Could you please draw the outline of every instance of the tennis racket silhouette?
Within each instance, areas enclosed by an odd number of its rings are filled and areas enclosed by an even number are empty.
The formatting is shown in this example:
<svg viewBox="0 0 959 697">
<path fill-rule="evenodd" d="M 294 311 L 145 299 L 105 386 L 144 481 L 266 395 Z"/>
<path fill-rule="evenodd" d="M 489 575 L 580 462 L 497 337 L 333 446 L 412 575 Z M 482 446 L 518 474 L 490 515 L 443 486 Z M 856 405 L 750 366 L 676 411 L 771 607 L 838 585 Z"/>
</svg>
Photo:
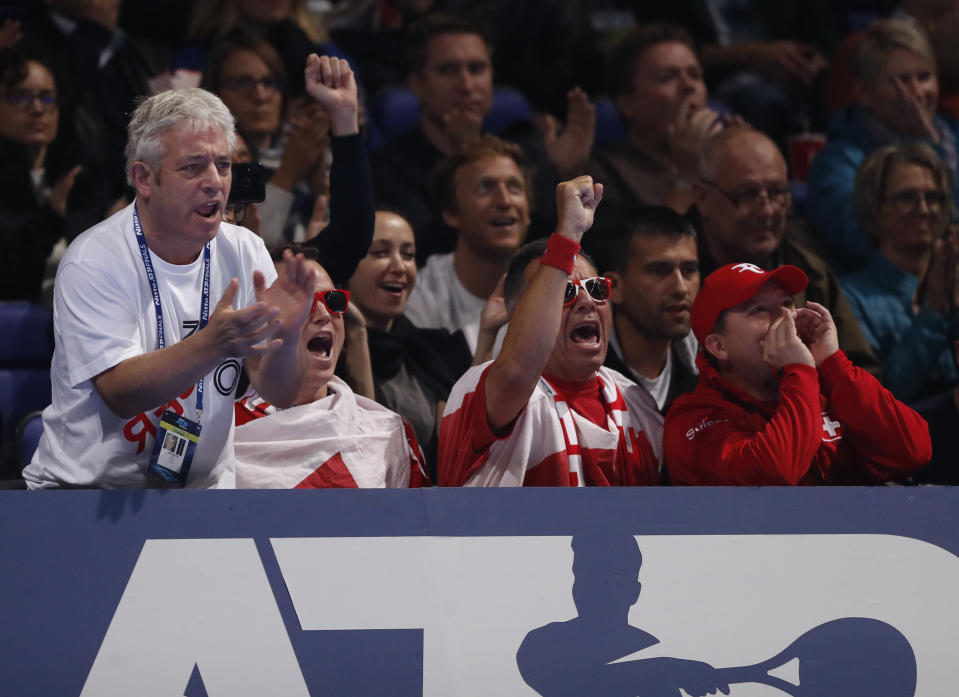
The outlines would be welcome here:
<svg viewBox="0 0 959 697">
<path fill-rule="evenodd" d="M 752 682 L 772 686 L 793 697 L 914 697 L 917 679 L 915 654 L 906 637 L 894 627 L 882 621 L 866 618 L 842 618 L 825 623 L 807 631 L 781 652 L 768 660 L 749 666 L 718 669 L 715 677 L 728 684 Z M 768 673 L 770 671 L 795 659 L 799 660 L 799 686 Z"/>
</svg>

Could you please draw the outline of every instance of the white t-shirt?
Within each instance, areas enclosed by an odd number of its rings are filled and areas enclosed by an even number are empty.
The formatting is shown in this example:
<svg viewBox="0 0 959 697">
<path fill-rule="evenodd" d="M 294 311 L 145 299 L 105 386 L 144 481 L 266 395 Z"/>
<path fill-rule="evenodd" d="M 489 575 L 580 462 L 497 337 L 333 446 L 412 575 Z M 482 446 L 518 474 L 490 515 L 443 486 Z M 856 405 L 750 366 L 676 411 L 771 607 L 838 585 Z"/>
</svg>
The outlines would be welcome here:
<svg viewBox="0 0 959 697">
<path fill-rule="evenodd" d="M 423 328 L 444 328 L 451 332 L 462 330 L 472 354 L 476 352 L 481 314 L 488 299 L 476 297 L 464 287 L 455 272 L 453 264 L 453 253 L 441 255 L 432 255 L 418 272 L 416 283 L 403 313 L 415 326 Z M 497 335 L 493 353 L 494 357 L 498 354 L 507 328 L 503 326 Z"/>
<path fill-rule="evenodd" d="M 665 365 L 663 370 L 657 377 L 650 379 L 636 372 L 635 376 L 637 383 L 646 389 L 654 400 L 661 412 L 668 396 L 671 384 L 672 370 L 672 351 L 668 351 Z"/>
<path fill-rule="evenodd" d="M 128 419 L 116 416 L 106 405 L 92 384 L 93 377 L 126 360 L 158 349 L 156 316 L 150 287 L 133 230 L 132 205 L 80 235 L 68 248 L 58 270 L 54 292 L 54 328 L 56 344 L 51 370 L 52 403 L 43 413 L 44 433 L 33 459 L 22 475 L 30 488 L 73 486 L 107 488 L 147 487 L 146 469 L 160 417 L 167 406 L 196 420 L 196 386 L 170 403 Z M 229 358 L 205 376 L 202 430 L 187 481 L 188 488 L 234 487 L 233 428 L 234 392 L 241 368 L 241 359 Z M 261 240 L 244 228 L 224 223 L 211 244 L 211 312 L 234 276 L 241 284 L 233 307 L 242 308 L 255 301 L 252 272 L 259 268 L 269 286 L 276 278 L 275 269 Z M 170 265 L 154 254 L 152 258 L 160 294 L 167 347 L 195 332 L 199 325 L 204 261 L 202 253 L 191 265 Z"/>
</svg>

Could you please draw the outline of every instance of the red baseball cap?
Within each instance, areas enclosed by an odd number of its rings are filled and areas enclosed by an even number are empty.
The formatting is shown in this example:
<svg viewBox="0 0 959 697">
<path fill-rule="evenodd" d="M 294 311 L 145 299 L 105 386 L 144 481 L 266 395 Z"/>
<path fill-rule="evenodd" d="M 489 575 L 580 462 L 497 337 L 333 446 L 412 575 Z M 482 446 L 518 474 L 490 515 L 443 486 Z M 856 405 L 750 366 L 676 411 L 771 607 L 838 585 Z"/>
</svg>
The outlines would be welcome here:
<svg viewBox="0 0 959 697">
<path fill-rule="evenodd" d="M 775 281 L 790 294 L 795 294 L 805 289 L 808 284 L 808 277 L 801 269 L 790 265 L 784 265 L 768 272 L 749 262 L 725 265 L 711 274 L 704 280 L 691 309 L 691 328 L 698 342 L 702 345 L 706 336 L 711 333 L 720 314 L 724 311 L 750 299 L 769 281 Z"/>
</svg>

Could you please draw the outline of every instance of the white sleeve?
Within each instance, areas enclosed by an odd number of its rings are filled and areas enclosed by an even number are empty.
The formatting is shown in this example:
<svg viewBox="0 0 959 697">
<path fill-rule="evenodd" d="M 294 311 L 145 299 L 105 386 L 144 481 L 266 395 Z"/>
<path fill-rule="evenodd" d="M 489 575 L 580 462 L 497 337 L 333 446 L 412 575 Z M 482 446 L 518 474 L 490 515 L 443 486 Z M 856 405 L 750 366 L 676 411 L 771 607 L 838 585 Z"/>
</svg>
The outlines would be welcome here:
<svg viewBox="0 0 959 697">
<path fill-rule="evenodd" d="M 138 294 L 134 286 L 122 287 L 119 276 L 128 270 L 123 267 L 106 269 L 87 258 L 81 263 L 72 259 L 61 263 L 56 278 L 54 300 L 54 318 L 58 352 L 62 354 L 71 386 L 75 387 L 123 361 L 144 353 L 139 323 Z"/>
</svg>

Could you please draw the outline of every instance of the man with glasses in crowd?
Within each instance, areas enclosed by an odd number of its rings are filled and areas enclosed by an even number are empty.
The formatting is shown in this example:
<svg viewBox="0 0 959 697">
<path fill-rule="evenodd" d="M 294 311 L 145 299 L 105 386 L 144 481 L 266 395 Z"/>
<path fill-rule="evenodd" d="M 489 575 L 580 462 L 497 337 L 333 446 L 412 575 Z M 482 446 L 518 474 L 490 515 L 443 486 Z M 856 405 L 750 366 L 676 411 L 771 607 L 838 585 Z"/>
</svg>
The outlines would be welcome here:
<svg viewBox="0 0 959 697">
<path fill-rule="evenodd" d="M 952 388 L 959 380 L 953 343 L 959 336 L 959 285 L 957 281 L 958 234 L 948 227 L 953 209 L 948 168 L 930 147 L 919 143 L 880 147 L 867 158 L 857 176 L 855 195 L 860 227 L 867 232 L 877 249 L 863 269 L 842 277 L 843 288 L 873 348 L 882 359 L 883 383 L 900 398 L 910 402 Z"/>
<path fill-rule="evenodd" d="M 656 484 L 660 481 L 659 458 L 662 418 L 647 391 L 603 365 L 610 335 L 610 280 L 599 276 L 591 260 L 579 253 L 581 237 L 592 225 L 595 210 L 602 197 L 602 187 L 586 175 L 557 186 L 558 227 L 548 241 L 537 240 L 521 248 L 511 260 L 503 291 L 509 318 L 509 328 L 500 354 L 493 362 L 471 368 L 452 389 L 442 421 L 439 450 L 439 484 L 451 486 L 602 486 Z"/>
<path fill-rule="evenodd" d="M 825 261 L 813 249 L 801 222 L 791 216 L 791 197 L 785 161 L 775 144 L 764 134 L 748 127 L 732 127 L 715 135 L 707 141 L 700 158 L 700 176 L 694 187 L 695 205 L 688 214 L 699 227 L 699 257 L 703 277 L 724 265 L 746 261 L 767 270 L 786 264 L 800 268 L 809 278 L 808 286 L 796 298 L 801 305 L 807 298 L 827 307 L 836 324 L 840 345 L 855 364 L 878 376 L 879 363 L 840 288 L 838 280 Z"/>
</svg>

